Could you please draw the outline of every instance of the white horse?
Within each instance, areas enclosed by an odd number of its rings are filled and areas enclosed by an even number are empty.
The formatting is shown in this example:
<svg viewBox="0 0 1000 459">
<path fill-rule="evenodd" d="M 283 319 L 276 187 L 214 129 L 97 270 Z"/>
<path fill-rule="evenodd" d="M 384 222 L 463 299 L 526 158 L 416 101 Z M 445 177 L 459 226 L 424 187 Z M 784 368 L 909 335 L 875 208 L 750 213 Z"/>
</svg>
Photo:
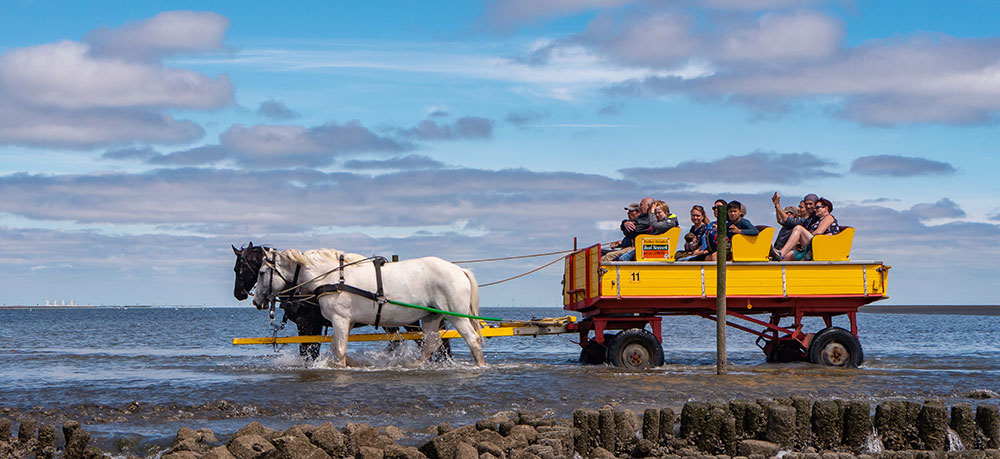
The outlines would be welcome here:
<svg viewBox="0 0 1000 459">
<path fill-rule="evenodd" d="M 479 316 L 478 288 L 474 275 L 469 271 L 435 256 L 384 264 L 380 269 L 385 299 L 474 316 Z M 290 287 L 297 265 L 299 269 L 299 282 L 309 281 L 300 288 L 301 292 L 312 292 L 321 285 L 340 283 L 340 274 L 335 268 L 340 267 L 340 256 L 344 256 L 344 284 L 374 293 L 378 289 L 374 264 L 363 256 L 330 249 L 302 251 L 290 249 L 281 251 L 269 250 L 259 272 L 252 303 L 260 309 L 265 308 L 274 295 Z M 323 316 L 332 323 L 333 332 L 331 347 L 337 365 L 347 365 L 346 350 L 349 330 L 357 323 L 375 325 L 378 306 L 376 301 L 354 293 L 341 291 L 321 295 L 318 299 Z M 441 344 L 439 328 L 443 315 L 423 310 L 385 303 L 382 308 L 379 325 L 391 327 L 409 325 L 419 320 L 424 335 L 423 360 L 428 359 Z M 446 316 L 468 345 L 477 365 L 486 366 L 482 351 L 483 342 L 479 321 L 463 317 Z"/>
</svg>

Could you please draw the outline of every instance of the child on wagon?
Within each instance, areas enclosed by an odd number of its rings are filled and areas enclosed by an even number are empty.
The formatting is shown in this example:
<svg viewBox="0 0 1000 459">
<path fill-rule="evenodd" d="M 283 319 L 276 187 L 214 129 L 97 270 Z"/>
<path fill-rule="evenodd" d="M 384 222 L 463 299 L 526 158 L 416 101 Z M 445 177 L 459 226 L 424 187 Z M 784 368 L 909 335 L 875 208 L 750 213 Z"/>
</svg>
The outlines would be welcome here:
<svg viewBox="0 0 1000 459">
<path fill-rule="evenodd" d="M 742 234 L 748 236 L 755 236 L 759 234 L 759 230 L 745 216 L 745 207 L 738 201 L 731 201 L 726 205 L 727 213 L 727 244 L 733 234 Z M 718 232 L 717 226 L 713 226 L 706 234 L 706 240 L 712 253 L 706 257 L 706 260 L 713 261 L 717 259 L 717 247 L 716 243 Z"/>
</svg>

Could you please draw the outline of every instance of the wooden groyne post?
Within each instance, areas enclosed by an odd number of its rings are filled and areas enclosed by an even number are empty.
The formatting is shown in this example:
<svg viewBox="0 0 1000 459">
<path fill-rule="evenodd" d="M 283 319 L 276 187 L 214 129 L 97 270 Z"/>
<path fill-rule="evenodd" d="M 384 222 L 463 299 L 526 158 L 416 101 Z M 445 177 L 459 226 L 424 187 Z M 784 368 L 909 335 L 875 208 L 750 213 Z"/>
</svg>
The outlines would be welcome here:
<svg viewBox="0 0 1000 459">
<path fill-rule="evenodd" d="M 717 342 L 717 374 L 727 374 L 726 339 L 726 265 L 728 248 L 727 243 L 727 237 L 728 223 L 726 206 L 720 206 L 716 211 L 718 235 L 717 240 L 717 298 L 716 302 L 717 328 L 716 338 Z"/>
</svg>

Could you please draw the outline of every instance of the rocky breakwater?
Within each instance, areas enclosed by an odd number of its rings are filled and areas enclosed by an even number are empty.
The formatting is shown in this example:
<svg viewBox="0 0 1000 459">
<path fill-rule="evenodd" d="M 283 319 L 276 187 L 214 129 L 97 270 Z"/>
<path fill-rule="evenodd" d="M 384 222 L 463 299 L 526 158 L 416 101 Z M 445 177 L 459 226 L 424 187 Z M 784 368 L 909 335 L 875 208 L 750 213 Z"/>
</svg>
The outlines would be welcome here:
<svg viewBox="0 0 1000 459">
<path fill-rule="evenodd" d="M 528 412 L 502 412 L 471 425 L 453 428 L 445 423 L 434 428 L 434 433 L 413 440 L 397 427 L 375 427 L 361 423 L 348 423 L 340 430 L 329 422 L 317 426 L 299 425 L 279 432 L 254 421 L 222 442 L 209 429 L 180 428 L 169 450 L 146 452 L 162 459 L 284 459 L 300 458 L 447 459 L 622 458 L 677 458 L 686 457 L 811 459 L 853 457 L 881 457 L 907 459 L 940 458 L 1000 458 L 1000 412 L 996 404 L 957 404 L 949 408 L 938 401 L 886 401 L 874 407 L 866 401 L 816 400 L 794 397 L 788 398 L 687 403 L 677 413 L 671 408 L 648 408 L 641 414 L 611 407 L 575 410 L 572 419 L 555 419 Z M 0 458 L 17 457 L 88 459 L 105 457 L 105 453 L 88 443 L 91 436 L 74 421 L 63 425 L 61 440 L 53 427 L 23 419 L 14 438 L 11 419 L 0 419 Z M 121 450 L 115 456 L 133 457 L 138 452 Z"/>
<path fill-rule="evenodd" d="M 62 430 L 62 448 L 56 449 L 57 433 L 55 427 L 49 424 L 38 424 L 35 420 L 25 419 L 20 421 L 16 437 L 12 437 L 12 429 L 13 423 L 11 419 L 0 418 L 0 458 L 24 458 L 33 457 L 39 459 L 52 459 L 58 454 L 65 459 L 78 459 L 105 458 L 104 453 L 98 448 L 93 446 L 87 447 L 90 440 L 90 434 L 83 430 L 79 422 L 71 421 L 64 424 Z"/>
</svg>

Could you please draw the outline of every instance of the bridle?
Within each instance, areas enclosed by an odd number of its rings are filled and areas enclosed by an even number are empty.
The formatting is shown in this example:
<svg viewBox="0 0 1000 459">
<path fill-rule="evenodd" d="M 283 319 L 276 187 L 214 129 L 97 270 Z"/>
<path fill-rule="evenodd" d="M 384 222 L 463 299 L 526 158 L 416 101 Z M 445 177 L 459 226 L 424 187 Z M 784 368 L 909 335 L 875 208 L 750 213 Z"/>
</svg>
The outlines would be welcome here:
<svg viewBox="0 0 1000 459">
<path fill-rule="evenodd" d="M 256 271 L 253 267 L 242 254 L 238 254 L 237 265 L 241 265 L 246 268 L 246 272 L 250 273 L 254 273 L 259 270 L 259 267 Z M 240 282 L 239 288 L 242 295 L 249 296 L 250 291 L 253 287 L 251 283 L 250 288 L 247 288 L 246 283 L 245 276 L 238 276 L 241 277 L 237 280 Z M 253 279 L 253 283 L 257 282 L 256 281 L 256 274 Z"/>
</svg>

